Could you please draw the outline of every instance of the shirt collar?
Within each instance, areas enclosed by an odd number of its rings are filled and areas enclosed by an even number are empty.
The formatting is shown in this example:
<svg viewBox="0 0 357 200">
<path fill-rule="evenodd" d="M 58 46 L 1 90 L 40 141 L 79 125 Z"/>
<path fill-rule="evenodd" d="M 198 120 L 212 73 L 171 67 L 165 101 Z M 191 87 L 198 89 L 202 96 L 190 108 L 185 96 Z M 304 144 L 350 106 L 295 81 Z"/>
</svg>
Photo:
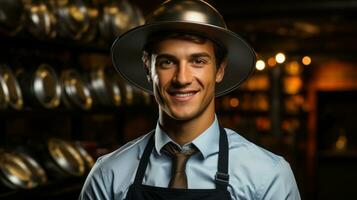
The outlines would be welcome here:
<svg viewBox="0 0 357 200">
<path fill-rule="evenodd" d="M 207 129 L 190 143 L 183 145 L 185 146 L 190 144 L 191 143 L 196 146 L 201 153 L 203 157 L 204 158 L 205 158 L 209 155 L 216 153 L 219 151 L 219 126 L 218 121 L 216 115 L 214 121 L 208 129 Z M 158 122 L 155 131 L 155 148 L 158 154 L 161 155 L 160 151 L 163 147 L 165 145 L 170 142 L 174 142 L 176 144 L 162 129 Z"/>
</svg>

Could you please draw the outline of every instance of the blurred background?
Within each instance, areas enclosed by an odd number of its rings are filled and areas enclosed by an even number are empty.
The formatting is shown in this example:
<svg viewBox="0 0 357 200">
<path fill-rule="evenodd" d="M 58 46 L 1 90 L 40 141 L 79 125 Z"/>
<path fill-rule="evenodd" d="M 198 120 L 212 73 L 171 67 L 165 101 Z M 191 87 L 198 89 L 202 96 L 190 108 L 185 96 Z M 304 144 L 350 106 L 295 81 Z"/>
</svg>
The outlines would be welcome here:
<svg viewBox="0 0 357 200">
<path fill-rule="evenodd" d="M 110 47 L 115 37 L 129 29 L 143 24 L 145 15 L 164 1 L 158 0 L 145 1 L 135 0 L 0 0 L 0 199 L 77 199 L 86 176 L 96 159 L 154 128 L 157 120 L 157 107 L 152 97 L 126 84 L 113 68 L 110 57 Z M 288 160 L 293 170 L 303 199 L 353 199 L 357 165 L 357 107 L 356 103 L 357 95 L 357 0 L 324 0 L 306 1 L 257 0 L 243 1 L 211 0 L 207 1 L 218 9 L 225 19 L 229 29 L 239 34 L 252 45 L 257 54 L 256 70 L 249 80 L 233 92 L 217 99 L 217 114 L 222 125 L 235 130 L 243 136 Z"/>
</svg>

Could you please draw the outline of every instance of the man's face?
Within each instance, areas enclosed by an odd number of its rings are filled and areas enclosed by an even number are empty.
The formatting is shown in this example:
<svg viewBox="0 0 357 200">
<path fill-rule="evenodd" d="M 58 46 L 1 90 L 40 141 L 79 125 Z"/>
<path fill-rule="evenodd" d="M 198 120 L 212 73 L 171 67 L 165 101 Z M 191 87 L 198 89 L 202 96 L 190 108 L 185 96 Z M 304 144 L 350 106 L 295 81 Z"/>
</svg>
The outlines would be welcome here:
<svg viewBox="0 0 357 200">
<path fill-rule="evenodd" d="M 179 120 L 189 120 L 199 116 L 208 112 L 214 112 L 215 84 L 222 80 L 224 72 L 224 63 L 217 70 L 213 44 L 208 39 L 205 43 L 201 44 L 186 40 L 178 39 L 165 39 L 158 43 L 151 57 L 150 64 L 150 75 L 153 82 L 154 94 L 161 110 L 172 118 Z"/>
</svg>

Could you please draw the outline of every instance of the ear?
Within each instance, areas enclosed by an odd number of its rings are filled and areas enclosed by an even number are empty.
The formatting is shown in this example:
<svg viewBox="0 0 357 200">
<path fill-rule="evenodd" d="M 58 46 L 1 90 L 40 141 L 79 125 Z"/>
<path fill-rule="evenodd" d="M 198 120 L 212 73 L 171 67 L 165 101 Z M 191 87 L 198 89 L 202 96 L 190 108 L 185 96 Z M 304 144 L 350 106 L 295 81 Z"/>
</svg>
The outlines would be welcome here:
<svg viewBox="0 0 357 200">
<path fill-rule="evenodd" d="M 143 54 L 142 58 L 143 64 L 146 72 L 146 76 L 149 83 L 150 82 L 152 81 L 151 77 L 150 62 L 150 57 L 146 51 L 144 51 Z"/>
<path fill-rule="evenodd" d="M 217 70 L 216 75 L 216 83 L 220 83 L 223 79 L 225 71 L 226 65 L 227 65 L 227 61 L 225 58 L 221 63 Z"/>
</svg>

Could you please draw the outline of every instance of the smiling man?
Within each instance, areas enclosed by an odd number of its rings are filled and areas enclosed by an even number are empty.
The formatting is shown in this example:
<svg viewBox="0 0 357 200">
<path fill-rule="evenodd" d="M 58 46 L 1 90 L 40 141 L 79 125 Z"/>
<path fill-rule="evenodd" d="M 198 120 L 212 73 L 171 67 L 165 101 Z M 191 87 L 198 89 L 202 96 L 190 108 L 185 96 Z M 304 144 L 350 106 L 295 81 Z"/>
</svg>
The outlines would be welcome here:
<svg viewBox="0 0 357 200">
<path fill-rule="evenodd" d="M 224 76 L 225 62 L 222 60 L 217 63 L 215 53 L 215 49 L 213 44 L 210 40 L 194 35 L 172 33 L 165 36 L 155 42 L 153 49 L 145 49 L 143 60 L 149 74 L 149 80 L 152 80 L 154 95 L 159 106 L 159 121 L 161 126 L 170 129 L 167 132 L 171 138 L 179 144 L 182 145 L 193 140 L 211 125 L 215 119 L 214 110 L 215 84 L 221 82 Z"/>
<path fill-rule="evenodd" d="M 112 55 L 114 65 L 124 78 L 135 86 L 154 95 L 159 107 L 159 118 L 155 130 L 125 145 L 119 149 L 98 159 L 87 178 L 80 195 L 80 199 L 157 200 L 155 199 L 181 200 L 252 199 L 300 199 L 299 192 L 290 166 L 283 158 L 263 149 L 248 141 L 234 131 L 220 127 L 215 112 L 215 97 L 223 95 L 235 89 L 249 76 L 255 64 L 255 57 L 253 49 L 237 35 L 227 29 L 223 19 L 215 9 L 205 2 L 196 0 L 172 0 L 164 3 L 147 18 L 146 24 L 129 31 L 118 38 L 113 44 Z"/>
</svg>

